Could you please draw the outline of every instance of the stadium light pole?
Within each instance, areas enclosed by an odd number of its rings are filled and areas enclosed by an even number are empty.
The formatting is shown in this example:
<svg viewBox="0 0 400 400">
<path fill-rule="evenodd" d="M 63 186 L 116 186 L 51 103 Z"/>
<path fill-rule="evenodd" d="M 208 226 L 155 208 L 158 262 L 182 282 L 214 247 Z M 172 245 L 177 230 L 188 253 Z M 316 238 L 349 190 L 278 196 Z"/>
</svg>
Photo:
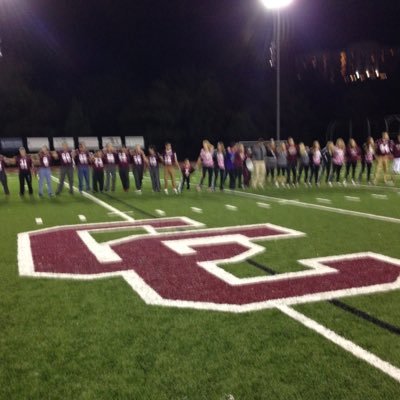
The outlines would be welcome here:
<svg viewBox="0 0 400 400">
<path fill-rule="evenodd" d="M 294 0 L 260 0 L 263 5 L 269 10 L 275 11 L 277 19 L 277 25 L 276 48 L 276 67 L 277 71 L 276 104 L 276 138 L 278 142 L 280 140 L 281 132 L 281 75 L 280 66 L 281 62 L 280 57 L 280 50 L 281 34 L 280 30 L 281 20 L 281 9 L 282 9 L 290 5 Z"/>
</svg>

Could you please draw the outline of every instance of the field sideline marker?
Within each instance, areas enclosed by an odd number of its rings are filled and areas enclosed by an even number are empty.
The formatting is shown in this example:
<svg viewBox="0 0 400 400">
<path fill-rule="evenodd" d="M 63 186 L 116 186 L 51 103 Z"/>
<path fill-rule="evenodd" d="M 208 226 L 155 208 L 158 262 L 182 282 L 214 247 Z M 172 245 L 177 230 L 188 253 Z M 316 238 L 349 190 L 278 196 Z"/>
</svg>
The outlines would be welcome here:
<svg viewBox="0 0 400 400">
<path fill-rule="evenodd" d="M 325 198 L 318 198 L 317 196 L 316 201 L 320 203 L 330 204 L 333 202 L 329 199 Z"/>
<path fill-rule="evenodd" d="M 346 200 L 355 202 L 359 202 L 362 200 L 358 197 L 354 196 L 344 196 Z"/>
<path fill-rule="evenodd" d="M 86 222 L 87 220 L 85 216 L 80 214 L 81 215 L 78 215 L 79 220 L 82 222 Z"/>
<path fill-rule="evenodd" d="M 282 202 L 283 199 L 286 204 L 292 205 L 300 207 L 313 209 L 346 215 L 355 216 L 375 220 L 395 223 L 400 224 L 400 219 L 396 218 L 379 215 L 344 209 L 328 206 L 291 200 L 284 199 L 280 198 L 252 193 L 245 192 L 231 191 L 226 191 L 226 193 L 232 193 L 244 197 L 252 197 L 254 198 L 277 202 Z"/>
<path fill-rule="evenodd" d="M 114 213 L 123 219 L 127 221 L 134 222 L 135 220 L 131 217 L 125 214 L 116 208 L 105 202 L 90 194 L 86 192 L 82 192 L 82 196 L 94 202 L 104 208 L 105 208 Z M 53 181 L 59 183 L 59 179 L 55 177 L 52 175 L 51 177 Z M 78 190 L 74 185 L 73 188 L 74 191 L 78 191 Z M 70 188 L 69 187 L 69 184 L 65 183 L 66 187 Z"/>
<path fill-rule="evenodd" d="M 38 218 L 40 217 L 36 218 L 35 217 L 35 221 L 37 225 L 43 225 L 43 221 L 42 218 Z"/>
<path fill-rule="evenodd" d="M 200 208 L 195 207 L 191 207 L 191 210 L 196 213 L 200 213 L 199 214 L 203 213 L 203 210 Z"/>
<path fill-rule="evenodd" d="M 258 202 L 257 201 L 257 206 L 261 208 L 268 209 L 272 208 L 271 207 L 268 203 Z"/>
<path fill-rule="evenodd" d="M 232 211 L 237 211 L 238 209 L 237 207 L 229 204 L 226 204 L 225 207 L 227 210 Z"/>
<path fill-rule="evenodd" d="M 165 216 L 166 214 L 166 212 L 160 209 L 156 209 L 155 211 L 157 215 L 161 216 Z"/>
<path fill-rule="evenodd" d="M 371 196 L 376 199 L 387 200 L 388 198 L 388 196 L 387 195 L 373 194 Z"/>
<path fill-rule="evenodd" d="M 388 375 L 400 383 L 400 369 L 385 361 L 354 343 L 347 339 L 337 334 L 314 320 L 286 305 L 285 305 L 275 307 L 281 311 L 281 312 L 322 336 L 353 355 L 359 359 L 364 361 Z"/>
</svg>

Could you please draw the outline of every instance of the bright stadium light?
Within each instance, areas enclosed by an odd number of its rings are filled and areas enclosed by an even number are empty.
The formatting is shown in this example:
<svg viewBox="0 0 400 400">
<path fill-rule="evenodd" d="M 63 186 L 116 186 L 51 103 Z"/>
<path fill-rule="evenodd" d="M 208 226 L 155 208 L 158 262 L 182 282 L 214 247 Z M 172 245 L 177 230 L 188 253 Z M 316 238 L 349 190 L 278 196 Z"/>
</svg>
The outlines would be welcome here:
<svg viewBox="0 0 400 400">
<path fill-rule="evenodd" d="M 294 1 L 292 0 L 261 0 L 262 4 L 267 8 L 270 9 L 278 9 L 283 8 L 289 5 Z"/>
<path fill-rule="evenodd" d="M 276 109 L 276 138 L 279 142 L 281 134 L 281 117 L 280 84 L 281 77 L 280 76 L 280 53 L 281 31 L 280 33 L 281 25 L 281 9 L 282 9 L 290 5 L 294 0 L 260 0 L 261 2 L 267 9 L 275 11 L 277 19 L 276 52 L 277 83 Z"/>
</svg>

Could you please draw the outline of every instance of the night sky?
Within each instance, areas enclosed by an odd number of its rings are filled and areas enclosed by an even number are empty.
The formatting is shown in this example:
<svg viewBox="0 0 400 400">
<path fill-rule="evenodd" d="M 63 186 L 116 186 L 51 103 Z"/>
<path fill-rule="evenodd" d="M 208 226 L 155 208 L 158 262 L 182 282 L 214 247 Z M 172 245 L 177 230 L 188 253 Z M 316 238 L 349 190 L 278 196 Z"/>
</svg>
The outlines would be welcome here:
<svg viewBox="0 0 400 400">
<path fill-rule="evenodd" d="M 111 71 L 134 75 L 145 81 L 151 81 L 169 71 L 192 66 L 208 67 L 229 65 L 235 46 L 239 45 L 243 52 L 249 47 L 263 58 L 266 46 L 273 34 L 273 17 L 263 7 L 258 0 L 95 0 L 0 0 L 2 49 L 4 56 L 12 54 L 22 61 L 27 62 L 49 79 L 107 73 Z M 384 0 L 298 0 L 284 12 L 284 30 L 288 45 L 296 52 L 304 52 L 322 49 L 337 49 L 345 47 L 353 42 L 375 40 L 383 44 L 398 45 L 400 41 L 398 18 L 400 14 L 400 1 Z"/>
</svg>

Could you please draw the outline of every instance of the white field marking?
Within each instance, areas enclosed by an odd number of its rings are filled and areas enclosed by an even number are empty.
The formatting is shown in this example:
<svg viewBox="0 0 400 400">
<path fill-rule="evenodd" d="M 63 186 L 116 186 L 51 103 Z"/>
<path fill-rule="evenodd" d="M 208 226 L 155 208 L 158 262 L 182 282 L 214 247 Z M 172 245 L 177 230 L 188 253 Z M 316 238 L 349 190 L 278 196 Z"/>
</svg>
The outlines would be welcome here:
<svg viewBox="0 0 400 400">
<path fill-rule="evenodd" d="M 166 214 L 166 212 L 160 209 L 156 209 L 155 212 L 157 215 L 161 216 L 165 216 Z"/>
<path fill-rule="evenodd" d="M 89 199 L 102 207 L 114 213 L 124 220 L 132 222 L 135 221 L 133 218 L 125 214 L 116 208 L 105 202 L 90 194 L 86 192 L 82 192 L 82 196 L 88 199 Z M 53 176 L 52 175 L 52 180 L 59 183 L 59 179 Z M 75 192 L 79 190 L 74 186 L 73 189 Z M 69 188 L 69 184 L 65 183 L 66 187 Z"/>
<path fill-rule="evenodd" d="M 384 200 L 388 200 L 388 196 L 386 195 L 376 194 L 372 194 L 371 196 L 376 199 Z"/>
<path fill-rule="evenodd" d="M 266 209 L 270 209 L 271 208 L 270 204 L 261 202 L 258 202 L 256 203 L 258 207 Z"/>
<path fill-rule="evenodd" d="M 87 220 L 86 216 L 82 215 L 78 215 L 79 220 L 82 222 L 86 222 Z"/>
<path fill-rule="evenodd" d="M 88 249 L 96 258 L 100 263 L 108 263 L 121 262 L 122 260 L 117 253 L 112 250 L 110 246 L 99 243 L 93 238 L 87 230 L 81 231 L 76 231 L 81 240 L 84 242 Z"/>
<path fill-rule="evenodd" d="M 344 196 L 346 200 L 354 202 L 359 202 L 361 201 L 360 197 L 352 196 Z"/>
<path fill-rule="evenodd" d="M 312 319 L 297 311 L 290 307 L 284 305 L 282 306 L 276 306 L 279 310 L 288 316 L 327 339 L 356 357 L 366 362 L 375 368 L 390 376 L 396 381 L 400 382 L 400 369 L 376 356 L 376 355 L 366 350 L 347 339 L 339 335 Z"/>
<path fill-rule="evenodd" d="M 36 218 L 35 217 L 35 221 L 37 225 L 43 225 L 43 221 L 42 218 L 38 218 L 40 217 Z"/>
<path fill-rule="evenodd" d="M 278 202 L 284 201 L 288 204 L 295 206 L 306 208 L 313 209 L 335 213 L 339 214 L 359 217 L 374 220 L 395 223 L 400 224 L 400 219 L 379 215 L 373 214 L 350 210 L 316 204 L 290 200 L 287 200 L 275 197 L 245 192 L 231 191 L 226 190 L 227 193 L 232 193 L 236 195 L 245 197 L 249 197 L 271 201 Z"/>
<path fill-rule="evenodd" d="M 232 205 L 226 204 L 225 207 L 227 210 L 232 211 L 237 211 L 238 209 L 237 207 Z"/>
<path fill-rule="evenodd" d="M 324 198 L 318 198 L 317 196 L 316 200 L 317 202 L 327 204 L 331 204 L 332 202 L 332 200 Z"/>
<path fill-rule="evenodd" d="M 200 213 L 199 214 L 203 213 L 203 210 L 200 208 L 195 207 L 191 207 L 191 210 L 196 213 Z"/>
</svg>

